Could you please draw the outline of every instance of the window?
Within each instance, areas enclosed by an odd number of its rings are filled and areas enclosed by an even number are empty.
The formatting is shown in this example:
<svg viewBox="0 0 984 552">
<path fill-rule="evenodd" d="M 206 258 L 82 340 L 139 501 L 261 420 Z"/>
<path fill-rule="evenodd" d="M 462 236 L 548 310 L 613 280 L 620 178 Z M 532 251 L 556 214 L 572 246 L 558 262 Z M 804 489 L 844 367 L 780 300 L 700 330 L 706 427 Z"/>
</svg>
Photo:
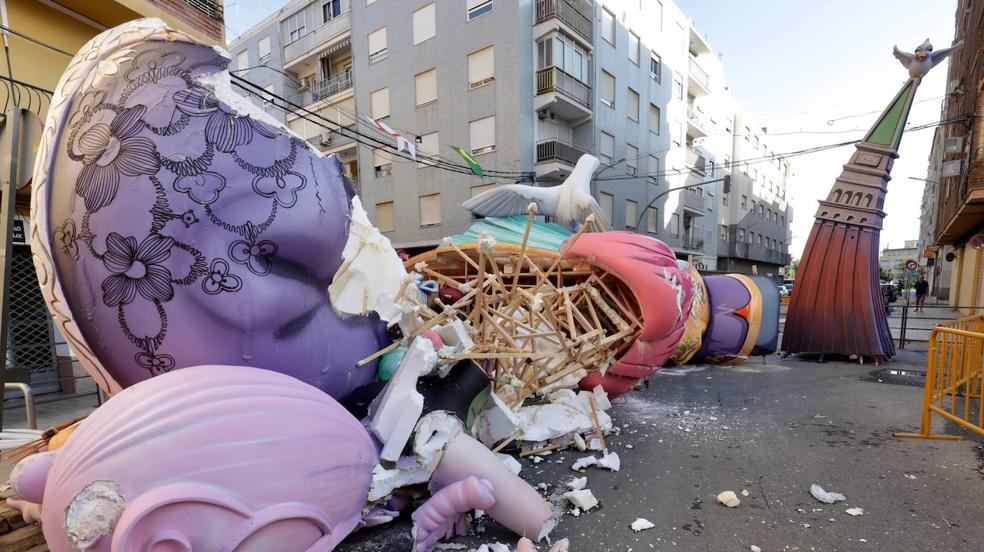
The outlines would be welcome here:
<svg viewBox="0 0 984 552">
<path fill-rule="evenodd" d="M 727 241 L 728 237 L 728 226 L 726 225 L 721 225 L 720 228 L 720 239 L 724 241 Z"/>
<path fill-rule="evenodd" d="M 468 55 L 468 69 L 469 89 L 473 89 L 494 82 L 494 47 L 490 46 L 481 50 L 475 52 Z"/>
<path fill-rule="evenodd" d="M 386 58 L 388 54 L 387 45 L 387 34 L 386 27 L 382 27 L 368 35 L 368 41 L 369 63 L 371 64 L 382 60 Z"/>
<path fill-rule="evenodd" d="M 249 55 L 248 50 L 243 50 L 237 54 L 236 61 L 237 69 L 244 69 L 249 67 Z"/>
<path fill-rule="evenodd" d="M 741 208 L 743 209 L 747 209 L 748 199 L 746 195 L 742 195 L 741 204 Z"/>
<path fill-rule="evenodd" d="M 627 97 L 628 118 L 635 122 L 639 122 L 640 108 L 640 103 L 639 94 L 631 88 L 628 88 Z"/>
<path fill-rule="evenodd" d="M 758 246 L 762 246 L 762 236 L 763 235 L 759 234 L 757 235 L 756 236 L 756 245 Z"/>
<path fill-rule="evenodd" d="M 779 241 L 779 247 L 778 247 L 780 251 L 784 250 L 785 246 L 784 242 L 783 241 Z"/>
<path fill-rule="evenodd" d="M 660 108 L 654 104 L 650 104 L 650 108 L 649 127 L 650 132 L 656 135 L 660 135 L 661 113 Z"/>
<path fill-rule="evenodd" d="M 656 81 L 657 83 L 661 83 L 661 57 L 654 53 L 652 53 L 650 63 L 650 77 Z"/>
<path fill-rule="evenodd" d="M 615 77 L 606 71 L 602 70 L 602 83 L 600 102 L 608 106 L 614 108 L 615 102 L 615 87 L 616 89 Z"/>
<path fill-rule="evenodd" d="M 602 212 L 608 221 L 613 221 L 613 214 L 614 198 L 612 194 L 601 192 L 599 194 L 599 205 Z"/>
<path fill-rule="evenodd" d="M 607 165 L 611 165 L 614 158 L 614 136 L 605 132 L 601 132 L 600 148 L 599 155 L 601 161 Z"/>
<path fill-rule="evenodd" d="M 390 232 L 395 230 L 394 221 L 394 202 L 384 202 L 376 205 L 376 211 L 377 227 L 381 233 Z"/>
<path fill-rule="evenodd" d="M 758 207 L 758 213 L 760 217 L 764 217 L 764 206 L 763 204 L 759 204 Z"/>
<path fill-rule="evenodd" d="M 747 238 L 749 244 L 752 244 L 754 240 L 754 236 L 755 236 L 754 232 L 749 232 Z"/>
<path fill-rule="evenodd" d="M 341 0 L 322 0 L 321 9 L 323 22 L 326 23 L 341 14 Z"/>
<path fill-rule="evenodd" d="M 377 120 L 390 116 L 389 88 L 383 88 L 370 93 L 371 113 L 371 117 L 376 120 Z"/>
<path fill-rule="evenodd" d="M 420 222 L 421 227 L 437 225 L 441 225 L 441 200 L 440 193 L 435 194 L 425 195 L 419 197 Z"/>
<path fill-rule="evenodd" d="M 304 11 L 302 10 L 289 17 L 287 21 L 288 38 L 288 42 L 294 42 L 306 34 L 306 29 Z"/>
<path fill-rule="evenodd" d="M 421 106 L 433 102 L 437 100 L 437 73 L 436 69 L 431 69 L 415 76 L 416 105 Z"/>
<path fill-rule="evenodd" d="M 784 216 L 780 216 L 780 222 L 782 226 L 785 226 L 785 218 Z"/>
<path fill-rule="evenodd" d="M 722 204 L 726 206 L 729 204 L 729 195 L 727 194 L 723 194 L 722 197 Z"/>
<path fill-rule="evenodd" d="M 472 198 L 473 198 L 487 191 L 494 189 L 497 185 L 493 183 L 491 184 L 487 184 L 475 186 L 471 187 L 470 193 Z"/>
<path fill-rule="evenodd" d="M 475 155 L 495 151 L 495 117 L 493 116 L 470 122 L 470 133 L 471 153 Z"/>
<path fill-rule="evenodd" d="M 650 18 L 650 24 L 658 31 L 662 31 L 663 10 L 662 1 L 657 0 L 652 11 Z"/>
<path fill-rule="evenodd" d="M 630 144 L 626 145 L 626 173 L 633 176 L 637 174 L 637 169 L 639 154 L 638 148 Z"/>
<path fill-rule="evenodd" d="M 259 39 L 258 46 L 258 53 L 260 64 L 268 60 L 270 56 L 271 52 L 271 40 L 269 36 Z"/>
<path fill-rule="evenodd" d="M 670 228 L 670 232 L 673 237 L 679 237 L 680 233 L 679 222 L 679 214 L 675 213 L 671 216 Z"/>
<path fill-rule="evenodd" d="M 658 210 L 655 208 L 651 208 L 648 213 L 647 222 L 647 232 L 655 234 L 658 230 L 658 224 L 657 226 L 658 216 Z"/>
<path fill-rule="evenodd" d="M 578 45 L 571 39 L 561 34 L 540 40 L 537 45 L 537 69 L 543 69 L 553 67 L 559 68 L 568 75 L 585 84 L 591 84 L 591 74 L 589 66 L 590 56 L 587 51 Z"/>
<path fill-rule="evenodd" d="M 493 0 L 467 0 L 466 6 L 467 12 L 467 20 L 470 21 L 493 10 Z"/>
<path fill-rule="evenodd" d="M 413 44 L 417 45 L 435 36 L 436 34 L 436 21 L 435 4 L 431 3 L 413 12 L 412 20 L 413 34 Z"/>
<path fill-rule="evenodd" d="M 648 177 L 648 181 L 653 184 L 658 184 L 658 179 L 660 168 L 660 159 L 654 155 L 649 155 Z"/>
<path fill-rule="evenodd" d="M 639 37 L 635 33 L 630 31 L 629 33 L 628 46 L 628 57 L 631 62 L 638 66 L 640 63 L 640 44 Z"/>
<path fill-rule="evenodd" d="M 683 100 L 683 83 L 682 79 L 679 74 L 674 73 L 673 82 L 673 94 L 675 98 L 679 100 Z"/>
<path fill-rule="evenodd" d="M 391 175 L 392 161 L 390 153 L 382 149 L 373 149 L 373 157 L 374 175 L 377 177 L 383 177 Z"/>
<path fill-rule="evenodd" d="M 769 209 L 767 211 L 766 219 L 769 220 L 772 218 L 772 211 L 773 210 Z"/>
<path fill-rule="evenodd" d="M 773 212 L 773 221 L 774 223 L 778 223 L 779 221 L 779 217 L 778 212 Z"/>
<path fill-rule="evenodd" d="M 737 234 L 737 242 L 742 243 L 745 241 L 745 230 L 743 229 L 738 229 Z"/>
<path fill-rule="evenodd" d="M 638 202 L 631 200 L 625 200 L 625 227 L 636 229 L 638 220 Z"/>
<path fill-rule="evenodd" d="M 602 36 L 607 42 L 613 46 L 615 46 L 616 35 L 615 18 L 614 14 L 607 9 L 603 9 L 602 18 Z"/>
<path fill-rule="evenodd" d="M 417 164 L 418 168 L 426 166 L 433 166 L 436 162 L 429 157 L 438 155 L 440 149 L 439 132 L 434 132 L 420 136 L 421 141 L 418 147 L 418 158 L 428 158 Z"/>
</svg>

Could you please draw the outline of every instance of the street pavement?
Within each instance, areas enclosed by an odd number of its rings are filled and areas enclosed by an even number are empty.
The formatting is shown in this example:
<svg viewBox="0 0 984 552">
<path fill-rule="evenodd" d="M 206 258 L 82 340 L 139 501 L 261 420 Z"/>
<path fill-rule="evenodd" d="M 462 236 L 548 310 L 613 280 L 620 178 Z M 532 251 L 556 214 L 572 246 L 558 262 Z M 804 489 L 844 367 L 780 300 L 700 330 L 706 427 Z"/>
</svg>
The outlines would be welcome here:
<svg viewBox="0 0 984 552">
<path fill-rule="evenodd" d="M 896 362 L 880 366 L 830 362 L 823 364 L 774 356 L 752 359 L 736 367 L 689 367 L 659 372 L 647 387 L 630 392 L 609 411 L 622 434 L 609 436 L 610 447 L 622 457 L 621 472 L 588 468 L 588 485 L 602 505 L 577 517 L 564 513 L 552 536 L 570 538 L 572 551 L 748 551 L 753 544 L 765 551 L 879 551 L 912 550 L 955 551 L 984 550 L 982 453 L 975 437 L 961 442 L 895 439 L 892 432 L 917 430 L 922 392 L 917 378 L 895 377 L 878 369 L 925 372 L 925 353 L 903 351 Z M 539 465 L 524 459 L 522 476 L 532 483 L 552 485 L 545 495 L 557 497 L 560 486 L 579 474 L 569 469 L 574 460 L 587 453 L 564 451 L 547 456 Z M 361 531 L 337 549 L 341 551 L 410 550 L 409 521 L 403 519 L 389 526 Z M 478 520 L 485 533 L 453 541 L 472 547 L 491 542 L 514 542 L 514 537 L 488 520 Z M 820 504 L 808 494 L 811 483 L 847 495 L 847 501 L 833 505 Z M 715 502 L 717 493 L 732 489 L 743 502 L 731 510 Z M 934 431 L 971 436 L 956 425 L 936 420 Z M 653 522 L 654 528 L 636 534 L 628 527 L 638 516 Z M 861 516 L 847 515 L 846 509 L 863 508 Z"/>
</svg>

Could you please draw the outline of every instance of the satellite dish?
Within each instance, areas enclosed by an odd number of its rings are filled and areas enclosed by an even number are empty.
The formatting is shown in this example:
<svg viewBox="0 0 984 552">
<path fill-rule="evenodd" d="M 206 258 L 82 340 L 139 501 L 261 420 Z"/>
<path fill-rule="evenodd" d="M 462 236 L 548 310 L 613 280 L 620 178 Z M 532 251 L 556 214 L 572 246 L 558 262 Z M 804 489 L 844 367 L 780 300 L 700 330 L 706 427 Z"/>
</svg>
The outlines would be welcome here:
<svg viewBox="0 0 984 552">
<path fill-rule="evenodd" d="M 947 262 L 952 262 L 955 260 L 956 256 L 953 252 L 950 252 L 946 254 L 945 258 Z"/>
<path fill-rule="evenodd" d="M 974 235 L 969 241 L 969 245 L 975 249 L 979 250 L 984 249 L 984 232 Z"/>
</svg>

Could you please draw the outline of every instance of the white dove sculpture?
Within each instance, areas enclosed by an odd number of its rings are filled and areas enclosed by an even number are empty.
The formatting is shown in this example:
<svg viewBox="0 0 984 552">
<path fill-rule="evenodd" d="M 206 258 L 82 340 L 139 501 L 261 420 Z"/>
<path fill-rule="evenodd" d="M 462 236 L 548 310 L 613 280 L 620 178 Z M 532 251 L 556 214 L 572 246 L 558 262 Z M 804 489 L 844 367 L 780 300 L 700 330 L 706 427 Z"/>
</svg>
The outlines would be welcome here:
<svg viewBox="0 0 984 552">
<path fill-rule="evenodd" d="M 591 194 L 590 185 L 592 177 L 599 164 L 598 158 L 588 154 L 583 154 L 568 177 L 560 186 L 548 187 L 539 187 L 517 184 L 504 185 L 482 193 L 464 202 L 462 206 L 475 215 L 489 217 L 504 217 L 520 214 L 526 214 L 529 203 L 535 203 L 539 214 L 553 217 L 556 223 L 575 230 L 589 215 L 594 214 L 594 229 L 611 230 L 610 223 Z"/>
<path fill-rule="evenodd" d="M 942 49 L 934 52 L 932 44 L 927 38 L 922 44 L 915 49 L 915 53 L 909 53 L 901 51 L 895 46 L 893 46 L 893 54 L 908 71 L 911 78 L 922 78 L 934 67 L 941 62 L 950 54 L 962 46 L 962 41 L 958 42 L 951 47 Z"/>
</svg>

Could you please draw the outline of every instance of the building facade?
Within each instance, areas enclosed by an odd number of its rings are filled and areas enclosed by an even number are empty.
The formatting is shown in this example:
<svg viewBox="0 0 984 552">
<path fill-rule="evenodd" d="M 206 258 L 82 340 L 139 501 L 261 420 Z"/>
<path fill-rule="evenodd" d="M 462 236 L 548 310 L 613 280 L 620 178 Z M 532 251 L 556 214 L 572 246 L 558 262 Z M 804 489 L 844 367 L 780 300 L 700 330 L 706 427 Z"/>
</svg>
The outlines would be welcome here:
<svg viewBox="0 0 984 552">
<path fill-rule="evenodd" d="M 230 47 L 237 70 L 260 62 L 260 40 L 266 40 L 266 68 L 248 70 L 248 79 L 320 114 L 319 123 L 285 114 L 285 122 L 327 152 L 338 152 L 359 184 L 363 203 L 376 225 L 400 248 L 426 248 L 467 227 L 474 220 L 460 204 L 472 196 L 501 184 L 560 185 L 583 153 L 595 154 L 602 162 L 591 190 L 615 229 L 635 230 L 657 237 L 702 269 L 773 273 L 788 262 L 788 161 L 770 155 L 763 133 L 750 130 L 742 141 L 745 117 L 725 86 L 720 60 L 686 16 L 671 1 L 587 0 L 309 0 L 292 2 L 234 41 Z M 376 132 L 364 116 L 381 121 L 414 142 L 421 159 L 418 163 L 365 140 L 349 141 L 326 128 L 326 118 L 370 135 Z M 484 178 L 447 170 L 443 162 L 465 165 L 452 147 L 462 147 L 487 171 Z M 724 177 L 734 177 L 727 195 Z"/>
<path fill-rule="evenodd" d="M 905 240 L 902 248 L 895 248 L 887 247 L 881 251 L 879 258 L 879 265 L 881 269 L 894 272 L 897 278 L 901 278 L 899 267 L 900 262 L 911 260 L 918 260 L 920 253 L 918 246 L 919 240 Z"/>
<path fill-rule="evenodd" d="M 962 307 L 965 312 L 975 312 L 984 305 L 984 211 L 984 128 L 973 116 L 984 111 L 984 30 L 979 23 L 984 17 L 984 3 L 960 0 L 957 4 L 954 41 L 963 41 L 963 46 L 950 56 L 946 95 L 943 101 L 941 120 L 962 120 L 940 126 L 933 144 L 927 180 L 935 182 L 935 218 L 932 222 L 935 250 L 934 264 L 950 271 L 948 296 L 950 305 Z"/>
</svg>

